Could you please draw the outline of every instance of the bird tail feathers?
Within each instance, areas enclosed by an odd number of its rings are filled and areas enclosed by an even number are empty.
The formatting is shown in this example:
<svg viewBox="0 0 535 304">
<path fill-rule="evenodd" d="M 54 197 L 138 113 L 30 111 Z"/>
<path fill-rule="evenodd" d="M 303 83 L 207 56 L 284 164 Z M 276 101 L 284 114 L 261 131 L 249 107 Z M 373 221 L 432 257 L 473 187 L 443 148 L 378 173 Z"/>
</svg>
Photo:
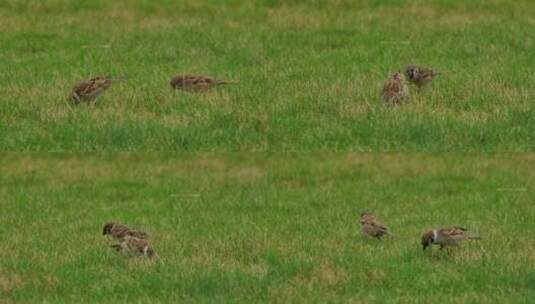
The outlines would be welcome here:
<svg viewBox="0 0 535 304">
<path fill-rule="evenodd" d="M 235 84 L 239 83 L 236 81 L 231 81 L 221 80 L 216 80 L 216 84 L 219 85 Z"/>
</svg>

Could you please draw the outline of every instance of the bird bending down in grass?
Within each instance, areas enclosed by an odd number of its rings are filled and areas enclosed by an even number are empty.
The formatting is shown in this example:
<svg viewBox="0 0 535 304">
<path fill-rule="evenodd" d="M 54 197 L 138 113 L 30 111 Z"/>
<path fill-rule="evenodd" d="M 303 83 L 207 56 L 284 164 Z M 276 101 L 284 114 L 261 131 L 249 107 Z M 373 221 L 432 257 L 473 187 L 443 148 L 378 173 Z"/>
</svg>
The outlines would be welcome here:
<svg viewBox="0 0 535 304">
<path fill-rule="evenodd" d="M 409 96 L 409 90 L 400 72 L 395 72 L 392 76 L 383 87 L 382 97 L 385 102 L 390 103 L 396 104 L 400 103 Z"/>
<path fill-rule="evenodd" d="M 159 257 L 154 250 L 148 241 L 148 240 L 135 237 L 128 235 L 126 235 L 120 244 L 112 245 L 111 247 L 123 253 L 123 254 L 139 256 L 146 256 L 150 258 L 157 258 Z"/>
<path fill-rule="evenodd" d="M 138 239 L 148 239 L 148 234 L 142 231 L 132 229 L 124 225 L 117 223 L 109 222 L 104 225 L 103 230 L 103 235 L 109 235 L 113 237 L 113 238 L 122 242 L 126 237 L 134 237 Z"/>
<path fill-rule="evenodd" d="M 405 75 L 409 81 L 419 87 L 422 87 L 433 80 L 439 73 L 433 69 L 425 67 L 410 64 L 406 66 L 404 71 Z"/>
<path fill-rule="evenodd" d="M 364 235 L 373 237 L 379 239 L 385 235 L 391 235 L 388 228 L 385 224 L 378 220 L 371 213 L 367 212 L 361 213 L 360 222 L 362 230 Z"/>
<path fill-rule="evenodd" d="M 112 83 L 117 80 L 122 80 L 122 78 L 117 78 L 105 77 L 97 76 L 86 81 L 82 81 L 76 84 L 73 88 L 70 96 L 72 101 L 76 104 L 78 104 L 83 101 L 92 101 L 100 95 L 111 86 Z"/>
<path fill-rule="evenodd" d="M 179 89 L 187 91 L 195 92 L 199 92 L 206 91 L 213 88 L 218 85 L 222 85 L 234 83 L 234 82 L 222 80 L 217 80 L 213 77 L 198 75 L 179 75 L 171 79 L 170 84 L 173 89 Z"/>
<path fill-rule="evenodd" d="M 465 228 L 454 226 L 452 227 L 446 227 L 437 229 L 433 229 L 426 232 L 422 237 L 421 243 L 424 251 L 429 245 L 439 245 L 441 249 L 448 247 L 460 245 L 463 241 L 471 239 L 480 239 L 479 236 L 470 235 L 472 234 Z"/>
</svg>

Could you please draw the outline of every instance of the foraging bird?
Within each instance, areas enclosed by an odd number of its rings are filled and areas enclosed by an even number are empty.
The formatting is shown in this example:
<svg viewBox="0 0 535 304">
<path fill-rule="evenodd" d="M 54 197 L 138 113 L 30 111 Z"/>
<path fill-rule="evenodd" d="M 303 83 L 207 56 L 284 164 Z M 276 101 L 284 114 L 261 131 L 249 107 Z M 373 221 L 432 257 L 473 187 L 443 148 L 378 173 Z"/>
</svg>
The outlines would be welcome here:
<svg viewBox="0 0 535 304">
<path fill-rule="evenodd" d="M 410 64 L 406 66 L 404 71 L 405 75 L 409 81 L 413 83 L 419 87 L 421 87 L 433 80 L 435 76 L 439 74 L 438 72 L 430 68 L 423 67 Z"/>
<path fill-rule="evenodd" d="M 206 91 L 218 85 L 221 85 L 233 83 L 233 82 L 222 80 L 217 80 L 212 77 L 199 75 L 179 75 L 171 79 L 170 84 L 173 89 L 179 89 L 188 91 L 197 92 Z"/>
<path fill-rule="evenodd" d="M 409 90 L 400 72 L 395 72 L 392 76 L 384 86 L 383 88 L 382 95 L 383 100 L 388 103 L 392 103 L 396 104 L 401 102 L 409 96 Z"/>
<path fill-rule="evenodd" d="M 128 235 L 126 235 L 121 243 L 117 245 L 112 245 L 111 247 L 126 254 L 141 256 L 142 255 L 147 256 L 150 258 L 158 258 L 158 256 L 150 244 L 147 240 L 135 237 Z"/>
<path fill-rule="evenodd" d="M 134 237 L 140 239 L 148 239 L 148 234 L 142 231 L 131 229 L 124 225 L 117 223 L 109 222 L 104 225 L 103 230 L 103 235 L 110 235 L 114 238 L 122 242 L 127 237 Z"/>
<path fill-rule="evenodd" d="M 96 98 L 111 86 L 112 82 L 120 78 L 114 78 L 97 76 L 88 80 L 77 83 L 73 88 L 70 96 L 73 102 L 77 104 L 83 101 L 91 101 Z"/>
<path fill-rule="evenodd" d="M 469 231 L 465 228 L 455 226 L 453 227 L 448 227 L 437 229 L 430 230 L 425 233 L 422 237 L 421 243 L 424 251 L 429 245 L 439 245 L 441 249 L 451 246 L 456 246 L 460 245 L 464 241 L 470 239 L 481 239 L 477 236 L 470 235 Z"/>
<path fill-rule="evenodd" d="M 382 237 L 387 234 L 390 235 L 389 228 L 383 223 L 375 218 L 371 213 L 367 212 L 361 213 L 360 222 L 363 233 L 368 236 L 374 237 L 378 239 Z"/>
</svg>

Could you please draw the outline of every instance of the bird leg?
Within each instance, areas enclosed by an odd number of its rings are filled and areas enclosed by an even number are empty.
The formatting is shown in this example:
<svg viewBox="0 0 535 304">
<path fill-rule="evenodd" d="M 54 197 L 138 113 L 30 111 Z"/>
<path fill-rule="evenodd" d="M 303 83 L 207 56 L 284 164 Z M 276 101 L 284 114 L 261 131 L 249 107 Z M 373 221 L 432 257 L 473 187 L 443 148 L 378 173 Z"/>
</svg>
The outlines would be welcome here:
<svg viewBox="0 0 535 304">
<path fill-rule="evenodd" d="M 121 251 L 122 247 L 120 244 L 113 244 L 115 245 L 110 245 L 110 247 L 118 251 Z"/>
</svg>

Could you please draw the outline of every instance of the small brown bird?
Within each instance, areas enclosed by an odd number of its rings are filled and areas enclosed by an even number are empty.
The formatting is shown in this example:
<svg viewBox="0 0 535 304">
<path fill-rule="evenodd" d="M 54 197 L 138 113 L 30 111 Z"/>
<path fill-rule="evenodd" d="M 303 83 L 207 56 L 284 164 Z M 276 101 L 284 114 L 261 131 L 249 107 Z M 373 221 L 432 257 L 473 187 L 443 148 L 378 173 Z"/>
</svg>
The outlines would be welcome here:
<svg viewBox="0 0 535 304">
<path fill-rule="evenodd" d="M 150 244 L 146 239 L 142 239 L 132 236 L 126 235 L 121 243 L 116 245 L 112 245 L 111 247 L 125 254 L 135 255 L 140 256 L 142 255 L 147 256 L 150 258 L 158 258 L 158 256 Z"/>
<path fill-rule="evenodd" d="M 361 212 L 360 222 L 361 226 L 364 235 L 374 237 L 379 239 L 385 235 L 391 235 L 387 226 L 383 223 L 375 218 L 371 213 L 367 212 Z"/>
<path fill-rule="evenodd" d="M 425 233 L 422 237 L 421 243 L 424 251 L 429 245 L 439 245 L 441 249 L 451 246 L 456 246 L 460 245 L 464 241 L 470 239 L 480 239 L 480 237 L 471 235 L 469 231 L 465 228 L 455 226 L 453 227 L 448 227 L 437 229 L 430 230 Z"/>
<path fill-rule="evenodd" d="M 134 237 L 140 239 L 148 239 L 148 234 L 142 231 L 131 229 L 124 225 L 117 223 L 109 222 L 104 225 L 103 230 L 103 235 L 110 235 L 114 238 L 122 242 L 126 237 Z"/>
<path fill-rule="evenodd" d="M 70 98 L 76 105 L 83 101 L 92 101 L 100 95 L 111 86 L 112 82 L 116 80 L 120 80 L 120 78 L 114 78 L 97 76 L 86 81 L 79 82 L 73 87 Z"/>
<path fill-rule="evenodd" d="M 404 71 L 405 75 L 410 82 L 413 83 L 419 87 L 421 87 L 430 82 L 440 73 L 430 68 L 423 67 L 410 64 L 406 66 Z"/>
<path fill-rule="evenodd" d="M 383 88 L 382 95 L 383 100 L 388 103 L 392 103 L 397 104 L 401 102 L 409 96 L 409 90 L 400 72 L 395 72 L 392 76 L 384 86 Z"/>
<path fill-rule="evenodd" d="M 217 80 L 212 77 L 199 75 L 179 75 L 171 79 L 170 84 L 173 89 L 179 89 L 187 91 L 196 92 L 201 92 L 206 91 L 213 88 L 218 85 L 232 84 L 233 82 L 222 80 Z"/>
</svg>

